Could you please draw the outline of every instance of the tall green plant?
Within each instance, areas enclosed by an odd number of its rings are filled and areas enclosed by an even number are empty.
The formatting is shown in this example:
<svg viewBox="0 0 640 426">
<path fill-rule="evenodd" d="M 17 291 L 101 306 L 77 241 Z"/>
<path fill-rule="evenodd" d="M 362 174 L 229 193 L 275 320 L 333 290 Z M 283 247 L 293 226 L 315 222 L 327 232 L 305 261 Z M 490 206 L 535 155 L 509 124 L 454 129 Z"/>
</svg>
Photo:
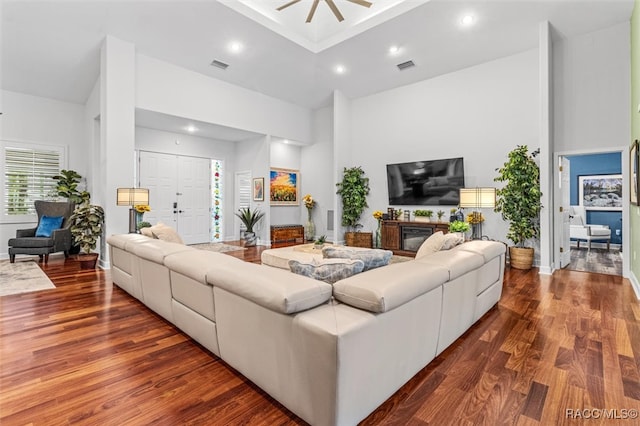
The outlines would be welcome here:
<svg viewBox="0 0 640 426">
<path fill-rule="evenodd" d="M 534 159 L 540 150 L 529 153 L 527 145 L 517 147 L 508 154 L 508 159 L 501 168 L 495 169 L 499 174 L 493 181 L 506 183 L 504 187 L 496 191 L 497 198 L 495 211 L 501 213 L 504 220 L 509 221 L 509 228 L 507 236 L 516 246 L 523 247 L 526 240 L 537 237 L 539 233 L 539 216 L 542 206 L 540 199 L 542 195 L 540 188 L 540 169 Z"/>
<path fill-rule="evenodd" d="M 338 188 L 337 193 L 341 196 L 343 205 L 342 216 L 342 225 L 350 229 L 356 229 L 362 226 L 358 223 L 363 212 L 368 206 L 366 198 L 370 191 L 369 184 L 369 178 L 365 177 L 365 173 L 359 165 L 358 167 L 344 168 L 342 182 L 335 184 Z"/>
<path fill-rule="evenodd" d="M 75 244 L 79 246 L 84 253 L 89 253 L 96 248 L 98 238 L 101 237 L 104 221 L 104 211 L 102 207 L 95 205 L 91 205 L 87 199 L 86 201 L 76 207 L 70 218 L 71 223 L 70 230 Z"/>
</svg>

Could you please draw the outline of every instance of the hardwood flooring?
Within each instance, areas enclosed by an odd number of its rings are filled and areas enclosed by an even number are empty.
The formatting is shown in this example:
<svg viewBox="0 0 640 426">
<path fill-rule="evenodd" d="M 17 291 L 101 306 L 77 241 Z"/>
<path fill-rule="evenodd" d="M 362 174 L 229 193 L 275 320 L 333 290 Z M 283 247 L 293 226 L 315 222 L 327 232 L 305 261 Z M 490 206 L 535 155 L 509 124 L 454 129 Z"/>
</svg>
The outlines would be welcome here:
<svg viewBox="0 0 640 426">
<path fill-rule="evenodd" d="M 183 424 L 206 425 L 248 424 L 255 425 L 297 425 L 305 423 L 230 367 L 110 282 L 108 271 L 80 272 L 74 262 L 53 259 L 43 268 L 57 287 L 53 290 L 0 297 L 0 425 L 112 425 Z M 537 271 L 506 270 L 503 297 L 480 321 L 363 421 L 362 425 L 503 425 L 638 424 L 638 420 L 622 419 L 640 411 L 640 308 L 629 282 L 617 276 L 561 270 L 553 276 L 540 276 Z M 259 248 L 228 253 L 248 261 L 259 261 Z M 566 410 L 573 410 L 573 416 L 601 416 L 596 422 L 568 417 Z M 617 420 L 601 420 L 603 416 L 617 416 Z M 599 408 L 606 411 L 579 411 Z"/>
</svg>

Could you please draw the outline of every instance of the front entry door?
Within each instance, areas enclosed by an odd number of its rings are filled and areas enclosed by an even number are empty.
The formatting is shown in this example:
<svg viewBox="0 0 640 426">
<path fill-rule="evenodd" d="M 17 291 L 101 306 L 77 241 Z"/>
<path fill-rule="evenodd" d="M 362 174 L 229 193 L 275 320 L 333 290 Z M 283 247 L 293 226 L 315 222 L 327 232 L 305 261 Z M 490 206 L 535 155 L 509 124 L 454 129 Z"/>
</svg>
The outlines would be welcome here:
<svg viewBox="0 0 640 426">
<path fill-rule="evenodd" d="M 152 223 L 162 222 L 175 228 L 186 244 L 204 243 L 210 241 L 210 213 L 210 159 L 182 156 L 140 151 L 140 186 L 150 190 L 150 204 L 152 211 L 145 214 L 144 219 Z"/>
</svg>

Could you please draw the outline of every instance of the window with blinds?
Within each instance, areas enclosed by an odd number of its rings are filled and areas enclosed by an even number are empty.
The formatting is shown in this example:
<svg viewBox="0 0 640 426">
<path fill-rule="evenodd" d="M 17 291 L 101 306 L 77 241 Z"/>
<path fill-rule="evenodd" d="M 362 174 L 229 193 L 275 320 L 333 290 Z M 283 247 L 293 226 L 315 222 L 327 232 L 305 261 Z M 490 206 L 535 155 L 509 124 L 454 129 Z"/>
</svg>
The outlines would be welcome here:
<svg viewBox="0 0 640 426">
<path fill-rule="evenodd" d="M 2 161 L 4 182 L 3 187 L 3 216 L 30 215 L 35 213 L 34 200 L 49 199 L 56 196 L 55 188 L 57 183 L 52 177 L 59 174 L 63 158 L 63 147 L 39 147 L 15 144 L 9 145 L 3 143 L 3 150 Z"/>
</svg>

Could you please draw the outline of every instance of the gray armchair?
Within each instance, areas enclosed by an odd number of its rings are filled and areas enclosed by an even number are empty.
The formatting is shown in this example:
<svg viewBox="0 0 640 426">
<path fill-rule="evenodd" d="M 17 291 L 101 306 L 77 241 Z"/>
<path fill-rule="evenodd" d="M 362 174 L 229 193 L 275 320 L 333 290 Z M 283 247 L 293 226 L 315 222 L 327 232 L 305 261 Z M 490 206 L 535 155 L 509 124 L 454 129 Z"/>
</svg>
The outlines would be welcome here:
<svg viewBox="0 0 640 426">
<path fill-rule="evenodd" d="M 14 264 L 16 254 L 34 255 L 38 255 L 41 262 L 44 256 L 44 262 L 46 265 L 50 253 L 63 251 L 66 258 L 72 245 L 72 238 L 70 230 L 70 222 L 69 218 L 73 212 L 75 207 L 75 203 L 65 202 L 35 201 L 35 209 L 37 213 L 39 225 L 43 216 L 54 217 L 63 217 L 63 221 L 60 229 L 53 230 L 50 237 L 36 237 L 37 225 L 35 228 L 16 230 L 16 238 L 11 238 L 8 243 L 9 249 L 10 262 Z"/>
</svg>

